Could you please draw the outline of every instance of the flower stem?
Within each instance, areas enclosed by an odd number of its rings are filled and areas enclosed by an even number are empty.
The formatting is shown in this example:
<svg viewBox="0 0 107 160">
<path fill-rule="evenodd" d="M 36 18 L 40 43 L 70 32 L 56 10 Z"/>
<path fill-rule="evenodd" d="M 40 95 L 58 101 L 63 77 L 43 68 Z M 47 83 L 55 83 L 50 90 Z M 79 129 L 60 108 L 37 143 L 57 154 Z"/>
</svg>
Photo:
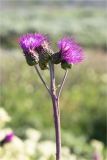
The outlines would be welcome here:
<svg viewBox="0 0 107 160">
<path fill-rule="evenodd" d="M 51 80 L 50 84 L 51 94 L 52 102 L 53 106 L 54 118 L 55 131 L 56 137 L 56 160 L 61 160 L 61 138 L 60 123 L 60 117 L 59 106 L 59 102 L 58 102 L 59 100 L 56 94 L 56 87 L 55 82 L 54 67 L 54 63 L 53 65 L 50 61 L 49 67 L 50 65 L 50 76 Z"/>
<path fill-rule="evenodd" d="M 68 70 L 66 70 L 63 78 L 59 89 L 58 96 L 58 100 L 59 98 L 61 93 L 66 79 L 68 74 Z"/>
<path fill-rule="evenodd" d="M 34 66 L 38 75 L 46 88 L 50 95 L 51 95 L 51 94 L 50 90 L 42 76 L 36 64 L 35 66 Z"/>
</svg>

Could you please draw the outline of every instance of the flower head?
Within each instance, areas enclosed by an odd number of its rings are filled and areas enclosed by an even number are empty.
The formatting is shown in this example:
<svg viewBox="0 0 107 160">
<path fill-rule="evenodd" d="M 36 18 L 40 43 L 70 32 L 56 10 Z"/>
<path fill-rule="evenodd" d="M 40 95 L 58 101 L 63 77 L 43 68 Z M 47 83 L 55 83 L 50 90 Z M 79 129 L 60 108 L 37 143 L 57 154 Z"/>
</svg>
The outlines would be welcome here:
<svg viewBox="0 0 107 160">
<path fill-rule="evenodd" d="M 41 46 L 42 46 L 43 43 L 47 40 L 46 36 L 43 35 L 38 33 L 36 34 L 35 34 L 29 33 L 31 34 L 27 34 L 20 37 L 19 42 L 20 46 L 22 49 L 26 58 L 27 62 L 29 65 L 33 65 L 37 64 L 39 60 L 39 56 L 37 52 L 37 49 Z"/>
<path fill-rule="evenodd" d="M 64 38 L 62 39 L 58 42 L 58 46 L 60 50 L 60 52 L 61 60 L 69 64 L 74 64 L 78 63 L 82 61 L 84 57 L 83 55 L 83 51 L 81 47 L 76 43 L 74 39 L 68 38 Z"/>
<path fill-rule="evenodd" d="M 23 50 L 24 51 L 26 52 L 24 53 L 28 53 L 33 50 L 40 46 L 46 39 L 46 37 L 41 34 L 37 33 L 38 34 L 34 34 L 30 33 L 31 34 L 27 34 L 20 37 L 19 42 L 20 45 Z"/>
</svg>

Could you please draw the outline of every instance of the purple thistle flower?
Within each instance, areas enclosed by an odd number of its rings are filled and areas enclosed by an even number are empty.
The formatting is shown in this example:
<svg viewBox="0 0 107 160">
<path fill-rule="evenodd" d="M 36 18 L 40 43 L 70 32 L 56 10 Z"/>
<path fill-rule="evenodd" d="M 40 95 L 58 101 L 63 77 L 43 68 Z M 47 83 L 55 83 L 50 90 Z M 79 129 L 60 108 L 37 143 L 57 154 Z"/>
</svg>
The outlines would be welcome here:
<svg viewBox="0 0 107 160">
<path fill-rule="evenodd" d="M 31 33 L 24 35 L 20 37 L 19 42 L 20 45 L 23 51 L 26 58 L 28 64 L 32 66 L 33 65 L 37 64 L 39 61 L 39 56 L 37 52 L 38 52 L 38 48 L 41 47 L 44 42 L 48 40 L 47 39 L 46 36 L 43 35 L 39 33 L 35 34 L 37 33 L 34 34 Z"/>
<path fill-rule="evenodd" d="M 43 35 L 38 33 L 36 34 L 29 33 L 31 34 L 27 34 L 20 37 L 19 42 L 19 43 L 21 47 L 25 53 L 29 53 L 33 50 L 42 45 L 42 44 L 46 39 L 47 38 Z"/>
<path fill-rule="evenodd" d="M 5 138 L 1 141 L 0 142 L 0 146 L 2 146 L 7 143 L 11 142 L 13 140 L 14 134 L 13 132 L 9 133 L 4 137 Z"/>
<path fill-rule="evenodd" d="M 68 38 L 64 38 L 62 39 L 58 42 L 58 46 L 60 50 L 60 53 L 59 51 L 61 58 L 61 60 L 67 62 L 69 64 L 76 64 L 80 62 L 84 59 L 83 51 L 81 47 L 76 43 L 74 39 Z"/>
<path fill-rule="evenodd" d="M 14 136 L 14 133 L 10 133 L 6 135 L 4 139 L 5 143 L 11 142 Z"/>
</svg>

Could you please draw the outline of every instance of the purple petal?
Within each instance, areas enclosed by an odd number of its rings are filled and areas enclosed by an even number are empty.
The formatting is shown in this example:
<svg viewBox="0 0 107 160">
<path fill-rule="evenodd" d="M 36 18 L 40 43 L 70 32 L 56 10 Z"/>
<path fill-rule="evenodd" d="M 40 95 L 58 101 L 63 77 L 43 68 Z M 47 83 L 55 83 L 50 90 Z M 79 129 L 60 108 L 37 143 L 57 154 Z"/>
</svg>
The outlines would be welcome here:
<svg viewBox="0 0 107 160">
<path fill-rule="evenodd" d="M 25 53 L 30 53 L 31 50 L 33 50 L 42 45 L 43 42 L 47 40 L 46 38 L 47 37 L 39 33 L 36 34 L 35 32 L 35 34 L 31 33 L 28 34 L 24 35 L 20 37 L 19 42 L 19 43 L 21 47 Z"/>
<path fill-rule="evenodd" d="M 83 50 L 75 40 L 68 37 L 66 38 L 64 38 L 59 41 L 58 44 L 59 50 L 60 48 L 61 59 L 65 61 L 70 64 L 75 64 L 81 62 L 84 58 Z"/>
</svg>

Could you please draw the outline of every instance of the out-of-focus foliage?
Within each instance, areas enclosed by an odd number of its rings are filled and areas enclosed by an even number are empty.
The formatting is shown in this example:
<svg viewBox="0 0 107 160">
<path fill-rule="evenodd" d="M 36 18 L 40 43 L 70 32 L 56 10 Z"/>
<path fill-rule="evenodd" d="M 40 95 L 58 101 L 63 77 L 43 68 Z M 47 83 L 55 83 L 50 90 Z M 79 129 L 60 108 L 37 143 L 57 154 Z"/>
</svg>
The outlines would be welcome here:
<svg viewBox="0 0 107 160">
<path fill-rule="evenodd" d="M 53 141 L 47 140 L 43 138 L 43 134 L 39 131 L 32 128 L 27 128 L 29 129 L 24 130 L 26 136 L 24 140 L 15 135 L 12 140 L 12 141 L 8 143 L 3 146 L 0 146 L 0 160 L 10 160 L 8 159 L 15 160 L 55 160 L 55 144 Z M 78 138 L 72 135 L 66 134 L 68 133 L 63 133 L 68 141 L 72 144 L 72 147 L 66 146 L 69 144 L 66 144 L 63 140 L 62 153 L 62 160 L 78 160 L 76 159 L 83 160 L 89 160 L 93 158 L 94 154 L 99 154 L 99 156 L 105 160 L 106 160 L 104 157 L 105 151 L 103 143 L 99 142 L 101 141 L 92 140 L 87 146 L 86 140 L 83 138 Z M 0 141 L 2 140 L 5 135 L 11 131 L 12 131 L 11 128 L 7 128 L 5 127 L 7 120 L 8 115 L 6 111 L 2 108 L 0 108 L 0 115 L 4 121 L 5 122 L 2 121 L 4 125 L 3 127 L 0 127 Z"/>
<path fill-rule="evenodd" d="M 95 9 L 82 9 L 78 8 L 76 9 L 68 7 L 64 9 L 65 8 L 58 8 L 50 7 L 35 7 L 35 6 L 31 8 L 29 7 L 25 7 L 21 9 L 13 8 L 10 10 L 2 10 L 0 18 L 1 23 L 0 24 L 0 28 L 2 28 L 2 30 L 0 30 L 0 36 L 2 45 L 6 47 L 12 47 L 10 48 L 17 46 L 17 43 L 16 43 L 18 36 L 27 32 L 34 32 L 38 31 L 43 32 L 50 35 L 52 39 L 57 40 L 58 40 L 59 36 L 68 35 L 72 35 L 76 37 L 80 43 L 87 47 L 91 47 L 104 48 L 106 47 L 105 42 L 107 34 L 106 29 L 107 27 L 106 22 L 106 18 L 107 14 L 105 10 L 99 9 L 93 10 Z M 54 36 L 56 38 L 53 38 L 53 34 Z"/>
</svg>

